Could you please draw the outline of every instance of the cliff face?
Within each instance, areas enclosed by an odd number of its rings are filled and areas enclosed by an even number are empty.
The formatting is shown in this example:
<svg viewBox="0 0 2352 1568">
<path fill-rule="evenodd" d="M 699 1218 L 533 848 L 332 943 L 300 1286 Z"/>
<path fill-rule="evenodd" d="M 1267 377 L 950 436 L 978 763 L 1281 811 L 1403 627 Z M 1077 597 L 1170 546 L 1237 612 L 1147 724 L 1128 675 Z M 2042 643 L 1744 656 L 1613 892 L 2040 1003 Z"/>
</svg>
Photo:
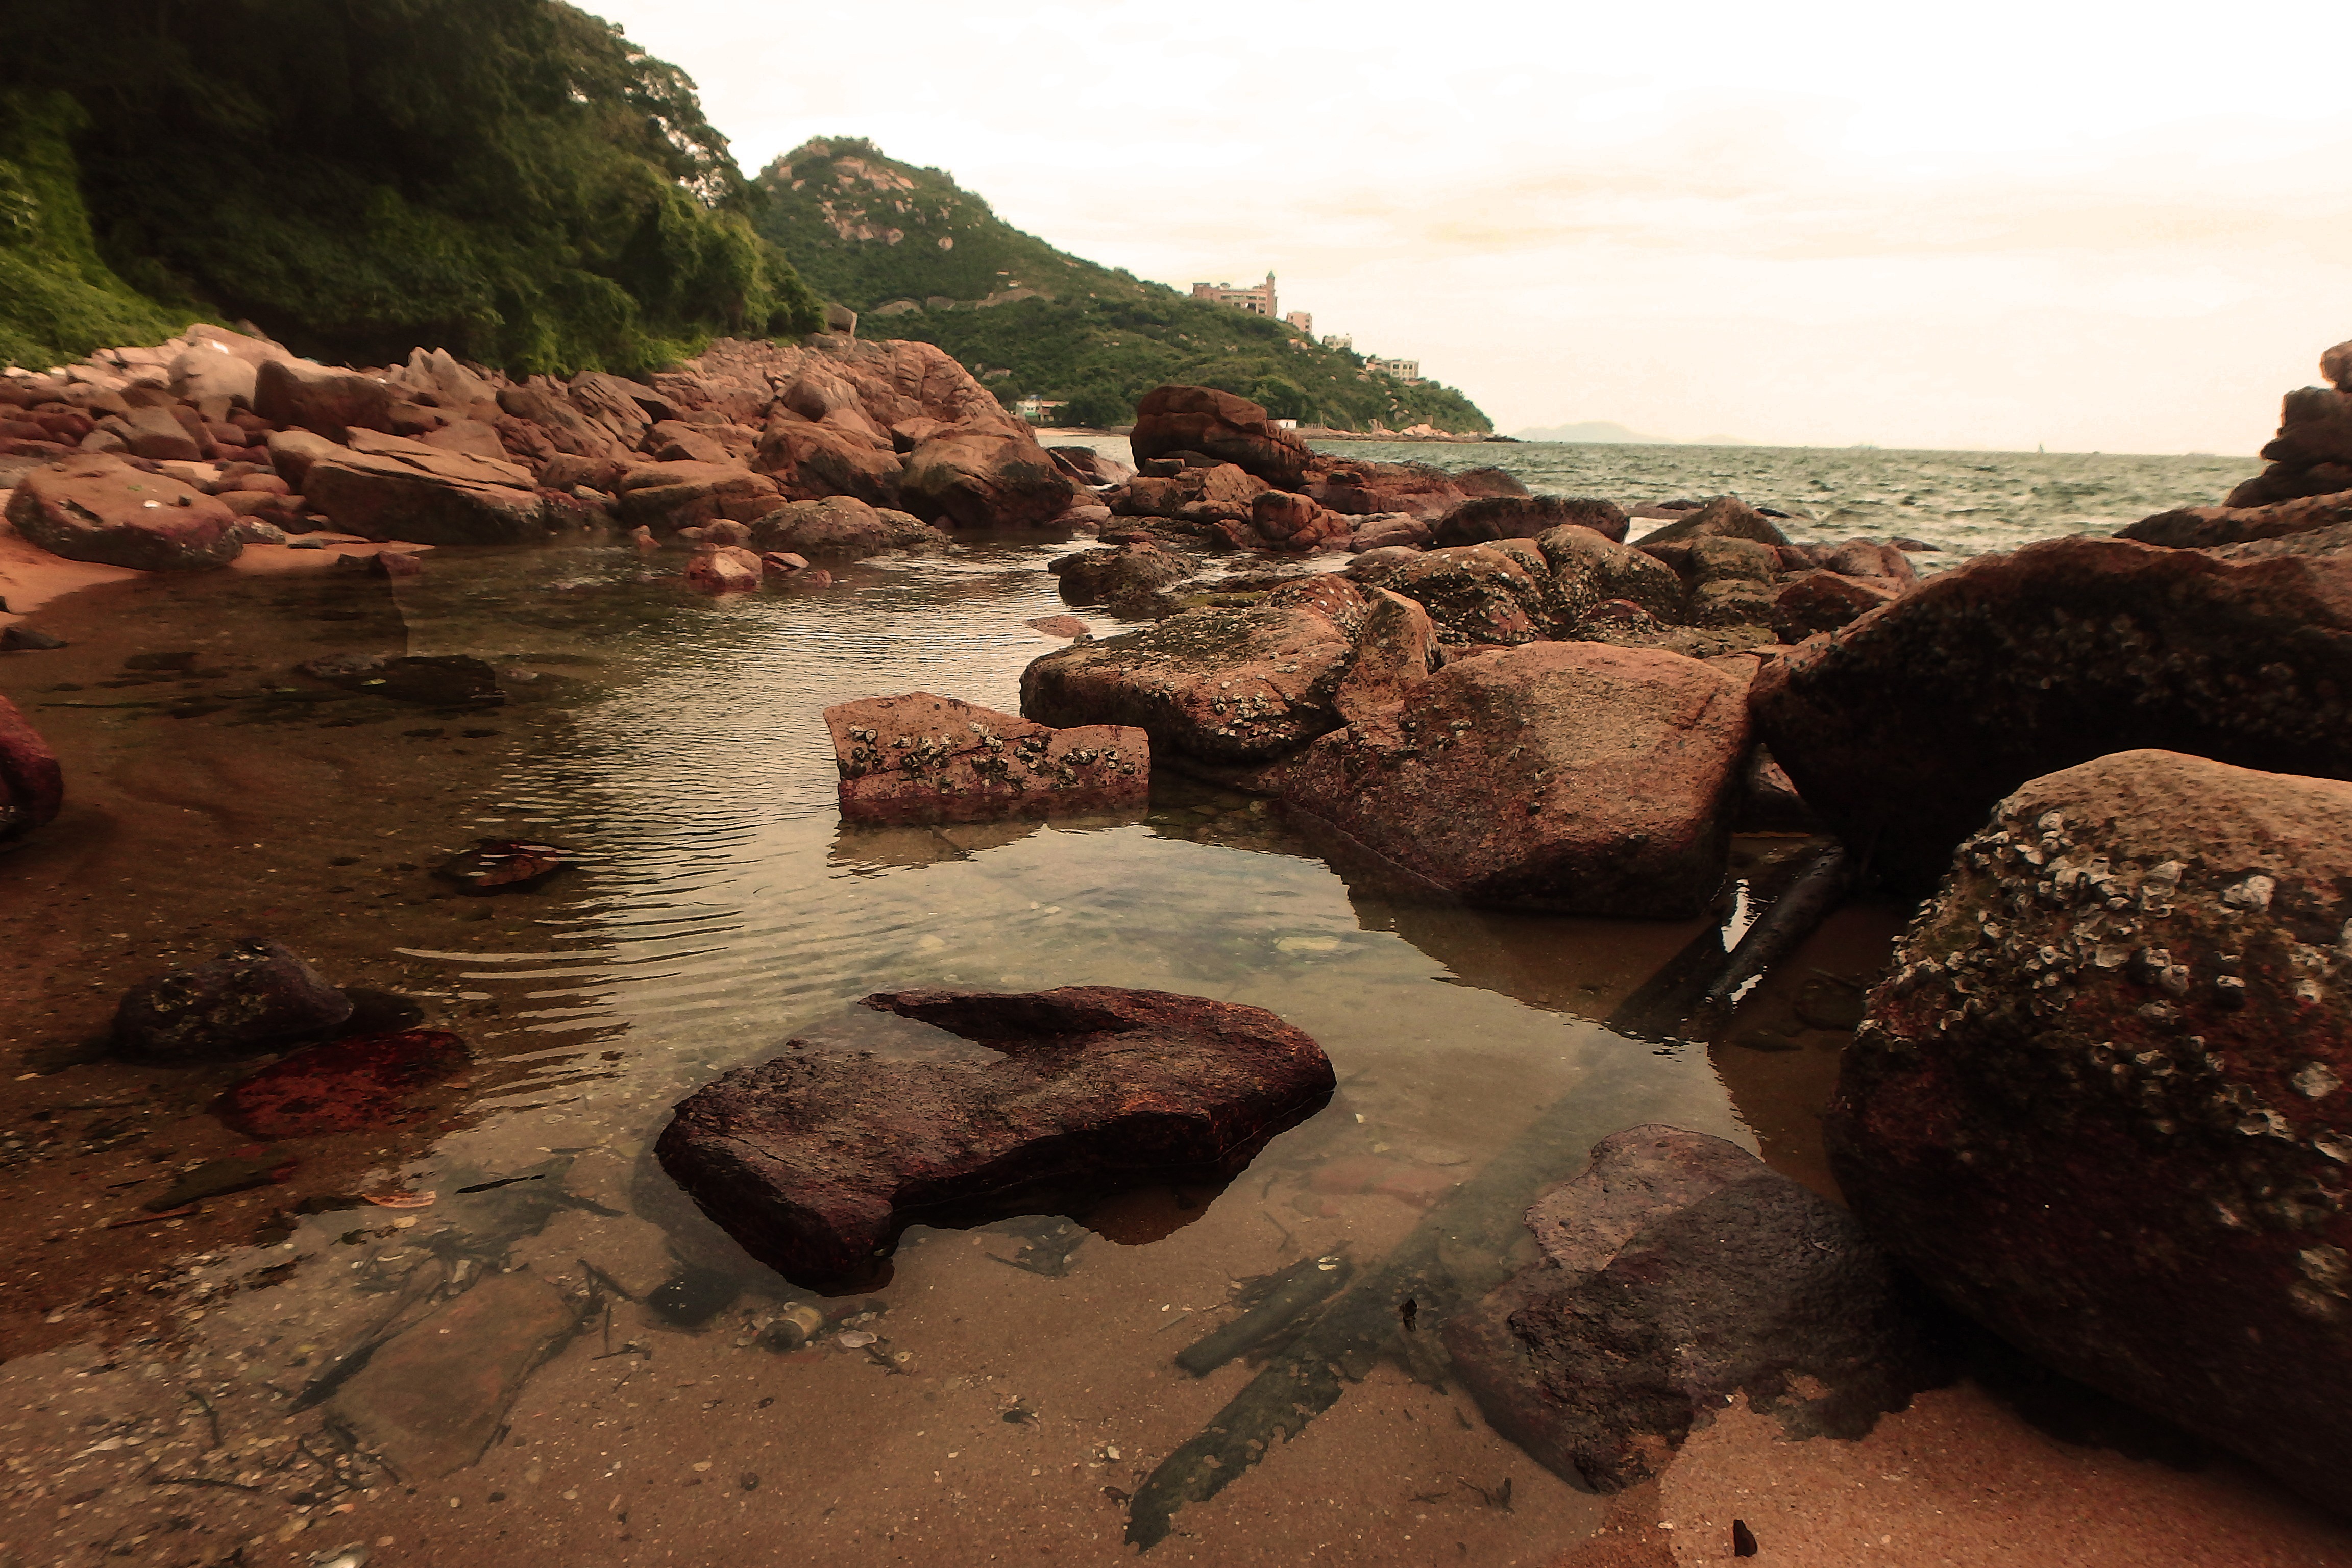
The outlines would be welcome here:
<svg viewBox="0 0 2352 1568">
<path fill-rule="evenodd" d="M 1462 394 L 1434 384 L 1408 384 L 1370 368 L 1362 355 L 1322 346 L 1286 324 L 1206 301 L 1067 254 L 1007 224 L 943 172 L 897 163 L 864 140 L 817 139 L 774 161 L 755 180 L 765 199 L 755 220 L 762 235 L 788 252 L 814 289 L 867 315 L 866 331 L 933 342 L 953 354 L 1007 400 L 1027 394 L 1070 401 L 1064 417 L 1092 424 L 1127 423 L 1145 391 L 1171 382 L 1213 386 L 1251 398 L 1277 416 L 1358 428 L 1429 423 L 1447 431 L 1488 431 L 1492 423 Z"/>
<path fill-rule="evenodd" d="M 322 0 L 226 0 L 203 7 L 87 0 L 68 22 L 33 6 L 0 7 L 0 353 L 37 367 L 110 343 L 154 341 L 194 317 L 247 318 L 299 351 L 358 362 L 394 359 L 420 342 L 521 373 L 656 364 L 719 332 L 809 331 L 821 322 L 814 298 L 745 214 L 754 198 L 685 76 L 561 0 L 415 0 L 393 8 Z"/>
</svg>

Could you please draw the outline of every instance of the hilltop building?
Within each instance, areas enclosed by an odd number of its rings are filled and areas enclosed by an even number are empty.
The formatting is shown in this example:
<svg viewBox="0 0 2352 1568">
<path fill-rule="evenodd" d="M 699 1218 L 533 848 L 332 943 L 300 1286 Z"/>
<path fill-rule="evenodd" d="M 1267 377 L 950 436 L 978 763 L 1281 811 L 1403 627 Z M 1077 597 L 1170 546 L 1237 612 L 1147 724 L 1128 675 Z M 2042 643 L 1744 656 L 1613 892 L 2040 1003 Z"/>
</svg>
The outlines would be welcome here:
<svg viewBox="0 0 2352 1568">
<path fill-rule="evenodd" d="M 1229 283 L 1194 282 L 1192 288 L 1192 297 L 1224 304 L 1271 319 L 1278 318 L 1275 274 L 1270 271 L 1262 286 L 1237 289 Z"/>
<path fill-rule="evenodd" d="M 1407 384 L 1420 384 L 1423 380 L 1418 361 L 1407 359 L 1391 359 L 1373 356 L 1367 360 L 1368 367 L 1374 372 L 1387 374 Z"/>
<path fill-rule="evenodd" d="M 1285 322 L 1297 330 L 1304 336 L 1312 338 L 1312 312 L 1301 311 L 1294 311 L 1286 314 L 1283 319 Z"/>
<path fill-rule="evenodd" d="M 1322 340 L 1322 345 L 1329 350 L 1352 351 L 1352 334 L 1332 334 L 1325 336 Z"/>
</svg>

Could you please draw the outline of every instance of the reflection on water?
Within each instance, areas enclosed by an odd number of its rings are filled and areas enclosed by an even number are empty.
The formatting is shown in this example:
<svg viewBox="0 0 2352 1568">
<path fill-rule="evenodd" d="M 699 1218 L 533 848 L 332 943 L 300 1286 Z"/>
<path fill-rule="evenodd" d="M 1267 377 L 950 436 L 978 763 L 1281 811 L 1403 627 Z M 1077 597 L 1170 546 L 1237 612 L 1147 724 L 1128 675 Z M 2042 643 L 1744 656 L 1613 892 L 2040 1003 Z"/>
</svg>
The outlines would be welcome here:
<svg viewBox="0 0 2352 1568">
<path fill-rule="evenodd" d="M 1408 1258 L 1423 1332 L 1408 1345 L 1384 1297 L 1336 1405 L 1211 1500 L 1183 1506 L 1155 1557 L 1200 1562 L 1544 1562 L 1591 1524 L 1598 1510 L 1492 1435 L 1422 1349 L 1449 1301 L 1487 1288 L 1520 1256 L 1519 1207 L 1607 1131 L 1655 1120 L 1749 1142 L 1703 1048 L 1631 1042 L 1593 1024 L 1702 930 L 1389 904 L 1351 891 L 1261 803 L 1189 784 L 1158 790 L 1148 820 L 847 830 L 837 823 L 824 705 L 918 688 L 1012 710 L 1023 665 L 1055 645 L 1023 622 L 1060 609 L 1041 544 L 981 542 L 945 558 L 866 563 L 828 593 L 690 599 L 618 550 L 482 553 L 400 591 L 410 653 L 469 654 L 565 687 L 471 836 L 525 836 L 572 850 L 582 868 L 472 923 L 458 901 L 417 914 L 399 952 L 435 995 L 466 1001 L 475 1046 L 500 1061 L 472 1117 L 423 1158 L 371 1175 L 362 1200 L 319 1205 L 270 1247 L 229 1249 L 192 1265 L 170 1384 L 84 1348 L 24 1359 L 0 1373 L 25 1394 L 76 1379 L 188 1481 L 174 1498 L 264 1528 L 250 1563 L 390 1534 L 383 1561 L 486 1562 L 514 1530 L 562 1561 L 727 1560 L 720 1547 L 790 1531 L 798 1562 L 983 1561 L 992 1552 L 1120 1559 L 1129 1496 L 1259 1373 L 1247 1356 L 1193 1377 L 1174 1360 L 1299 1261 L 1345 1254 L 1354 1273 L 1329 1321 Z M 1161 988 L 1269 1007 L 1323 1043 L 1340 1092 L 1227 1186 L 1114 1194 L 1074 1215 L 908 1233 L 887 1286 L 851 1297 L 818 1297 L 758 1267 L 685 1201 L 646 1152 L 677 1099 L 796 1035 L 836 1037 L 860 994 L 930 984 L 1028 990 L 1078 983 Z M 418 1380 L 503 1419 L 417 1425 Z M 310 1459 L 273 1443 L 299 1431 Z"/>
</svg>

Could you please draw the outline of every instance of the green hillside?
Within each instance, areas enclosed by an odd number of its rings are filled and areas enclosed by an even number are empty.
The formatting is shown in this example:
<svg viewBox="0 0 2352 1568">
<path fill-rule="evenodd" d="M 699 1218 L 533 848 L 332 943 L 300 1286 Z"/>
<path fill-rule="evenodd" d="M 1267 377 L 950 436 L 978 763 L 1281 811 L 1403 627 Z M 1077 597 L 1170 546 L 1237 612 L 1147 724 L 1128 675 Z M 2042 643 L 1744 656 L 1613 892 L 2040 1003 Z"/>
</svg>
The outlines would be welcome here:
<svg viewBox="0 0 2352 1568">
<path fill-rule="evenodd" d="M 1492 422 L 1460 393 L 1434 384 L 1408 384 L 1369 369 L 1362 355 L 1320 346 L 1289 327 L 1074 258 L 1008 225 L 944 173 L 890 161 L 868 142 L 839 138 L 814 141 L 769 164 L 755 182 L 766 197 L 753 220 L 819 294 L 861 311 L 860 334 L 933 342 L 981 375 L 1004 401 L 1029 394 L 1070 401 L 1065 418 L 1097 426 L 1127 423 L 1141 394 L 1165 382 L 1205 384 L 1247 395 L 1278 416 L 1350 428 L 1428 423 L 1446 431 L 1490 431 Z"/>
<path fill-rule="evenodd" d="M 0 358 L 39 366 L 125 341 L 155 341 L 196 316 L 250 320 L 302 352 L 378 363 L 424 343 L 517 372 L 633 369 L 665 362 L 716 332 L 800 332 L 820 323 L 818 301 L 748 218 L 757 200 L 680 71 L 639 51 L 610 26 L 559 0 L 217 0 L 202 7 L 145 0 L 78 0 L 68 15 L 34 5 L 0 5 Z"/>
</svg>

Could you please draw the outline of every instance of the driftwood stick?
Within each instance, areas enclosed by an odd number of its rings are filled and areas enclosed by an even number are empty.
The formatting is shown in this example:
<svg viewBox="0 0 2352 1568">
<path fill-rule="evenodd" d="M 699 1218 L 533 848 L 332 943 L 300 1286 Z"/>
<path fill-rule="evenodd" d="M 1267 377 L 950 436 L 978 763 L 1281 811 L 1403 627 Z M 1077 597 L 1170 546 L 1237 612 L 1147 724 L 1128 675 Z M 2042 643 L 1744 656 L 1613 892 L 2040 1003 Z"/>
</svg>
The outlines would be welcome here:
<svg viewBox="0 0 2352 1568">
<path fill-rule="evenodd" d="M 1843 903 L 1854 884 L 1853 867 L 1843 848 L 1831 847 L 1814 858 L 1786 891 L 1755 919 L 1700 997 L 1695 1016 L 1707 1021 L 1729 1013 L 1739 988 L 1787 957 Z"/>
</svg>

